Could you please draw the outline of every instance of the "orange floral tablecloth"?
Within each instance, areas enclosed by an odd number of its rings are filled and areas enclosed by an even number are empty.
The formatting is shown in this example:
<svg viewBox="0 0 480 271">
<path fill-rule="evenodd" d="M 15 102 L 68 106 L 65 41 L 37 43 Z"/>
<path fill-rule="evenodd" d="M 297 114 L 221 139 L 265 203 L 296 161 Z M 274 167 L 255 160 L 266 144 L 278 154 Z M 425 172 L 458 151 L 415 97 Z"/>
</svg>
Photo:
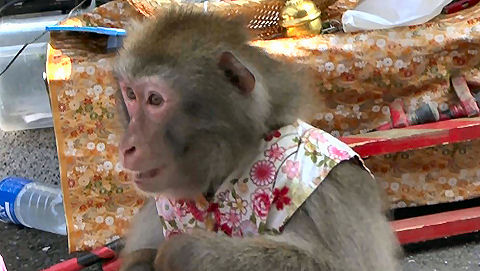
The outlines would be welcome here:
<svg viewBox="0 0 480 271">
<path fill-rule="evenodd" d="M 143 198 L 138 196 L 118 162 L 117 151 L 120 128 L 116 115 L 114 94 L 117 90 L 117 85 L 111 71 L 114 53 L 105 53 L 107 38 L 99 35 L 58 32 L 53 32 L 48 50 L 47 72 L 60 165 L 61 179 L 68 230 L 69 247 L 70 251 L 78 251 L 100 246 L 121 236 L 125 233 L 131 218 L 143 204 Z M 116 26 L 121 26 L 121 18 L 130 18 L 138 14 L 132 9 L 124 9 L 123 2 L 114 2 L 97 9 L 96 13 L 85 15 L 85 19 L 74 18 L 63 23 L 69 25 L 83 25 L 89 17 L 96 18 L 106 12 L 103 18 L 107 23 L 109 19 L 117 21 Z M 106 15 L 110 9 L 115 10 L 110 17 Z"/>
<path fill-rule="evenodd" d="M 337 135 L 344 135 L 361 133 L 387 122 L 390 118 L 388 105 L 396 98 L 403 98 L 408 111 L 412 112 L 423 102 L 434 102 L 443 109 L 450 103 L 459 103 L 458 99 L 450 88 L 450 75 L 455 74 L 464 74 L 470 80 L 478 81 L 478 68 L 480 61 L 479 47 L 480 43 L 480 5 L 453 15 L 439 17 L 424 25 L 350 34 L 321 35 L 310 38 L 298 39 L 285 39 L 262 41 L 252 41 L 253 45 L 263 48 L 270 54 L 276 58 L 303 63 L 314 70 L 318 79 L 314 89 L 323 93 L 325 109 L 312 119 L 314 124 Z"/>
<path fill-rule="evenodd" d="M 387 105 L 396 98 L 402 97 L 411 112 L 423 102 L 434 101 L 441 107 L 459 101 L 450 89 L 449 79 L 451 74 L 461 73 L 471 80 L 479 82 L 480 8 L 474 8 L 452 15 L 439 17 L 426 25 L 352 34 L 325 35 L 306 39 L 285 39 L 266 41 L 252 41 L 252 45 L 262 47 L 274 57 L 303 63 L 310 66 L 318 78 L 318 84 L 311 89 L 324 93 L 324 100 L 316 115 L 311 118 L 312 123 L 336 136 L 361 133 L 385 123 L 391 116 Z M 111 71 L 114 54 L 105 51 L 107 40 L 106 36 L 74 32 L 52 32 L 48 51 L 47 72 L 60 164 L 61 178 L 69 237 L 69 251 L 90 249 L 104 244 L 124 234 L 131 218 L 143 204 L 144 199 L 135 192 L 118 162 L 117 145 L 121 130 L 114 111 L 114 94 L 118 88 Z M 469 142 L 369 158 L 366 162 L 386 190 L 394 207 L 417 205 L 459 200 L 480 195 L 480 166 L 475 158 L 480 152 L 479 141 Z M 79 26 L 100 26 L 124 28 L 130 19 L 143 16 L 126 1 L 118 0 L 106 4 L 89 13 L 67 20 L 61 24 Z"/>
<path fill-rule="evenodd" d="M 426 205 L 464 200 L 480 196 L 480 153 L 480 140 L 446 145 L 379 156 L 370 157 L 365 160 L 365 164 L 374 174 L 376 179 L 385 190 L 391 203 L 391 208 L 397 208 Z"/>
</svg>

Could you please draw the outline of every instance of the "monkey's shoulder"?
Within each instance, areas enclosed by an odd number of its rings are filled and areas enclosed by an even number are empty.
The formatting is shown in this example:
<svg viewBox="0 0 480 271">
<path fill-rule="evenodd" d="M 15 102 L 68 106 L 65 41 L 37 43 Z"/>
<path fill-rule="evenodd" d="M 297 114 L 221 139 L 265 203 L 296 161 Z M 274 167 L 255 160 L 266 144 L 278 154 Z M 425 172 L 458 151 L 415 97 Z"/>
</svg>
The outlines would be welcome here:
<svg viewBox="0 0 480 271">
<path fill-rule="evenodd" d="M 279 233 L 290 218 L 319 186 L 324 181 L 331 170 L 341 162 L 357 157 L 361 161 L 357 154 L 344 143 L 327 133 L 300 120 L 296 124 L 286 126 L 274 131 L 261 142 L 258 152 L 246 168 L 239 169 L 224 180 L 213 197 L 209 200 L 202 196 L 196 200 L 172 200 L 162 197 L 157 199 L 157 207 L 166 237 L 176 233 L 185 232 L 195 228 L 201 228 L 212 231 L 221 232 L 231 236 L 244 236 L 268 233 Z"/>
</svg>

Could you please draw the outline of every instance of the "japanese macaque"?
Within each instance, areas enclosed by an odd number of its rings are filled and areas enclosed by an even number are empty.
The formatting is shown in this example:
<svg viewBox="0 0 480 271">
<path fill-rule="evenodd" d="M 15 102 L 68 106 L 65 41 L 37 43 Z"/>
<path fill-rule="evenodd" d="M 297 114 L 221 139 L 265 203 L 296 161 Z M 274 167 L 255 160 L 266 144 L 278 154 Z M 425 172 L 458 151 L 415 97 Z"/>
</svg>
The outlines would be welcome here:
<svg viewBox="0 0 480 271">
<path fill-rule="evenodd" d="M 292 123 L 298 118 L 307 118 L 315 101 L 315 93 L 308 91 L 311 80 L 307 72 L 300 67 L 274 60 L 260 49 L 248 45 L 249 37 L 242 23 L 232 19 L 190 11 L 174 10 L 132 26 L 117 57 L 116 71 L 121 91 L 120 104 L 126 116 L 126 130 L 120 146 L 120 155 L 125 169 L 131 171 L 136 188 L 149 195 L 160 193 L 179 198 L 190 198 L 200 193 L 213 193 L 226 177 L 249 160 L 256 151 L 261 140 L 270 131 Z M 176 235 L 167 239 L 163 237 L 162 226 L 153 201 L 148 201 L 134 220 L 123 253 L 123 270 L 173 270 L 177 271 L 230 270 L 323 270 L 388 271 L 399 270 L 398 257 L 400 250 L 385 216 L 383 199 L 371 175 L 352 160 L 339 163 L 288 222 L 280 235 L 262 235 L 251 237 L 231 237 L 202 230 Z"/>
</svg>

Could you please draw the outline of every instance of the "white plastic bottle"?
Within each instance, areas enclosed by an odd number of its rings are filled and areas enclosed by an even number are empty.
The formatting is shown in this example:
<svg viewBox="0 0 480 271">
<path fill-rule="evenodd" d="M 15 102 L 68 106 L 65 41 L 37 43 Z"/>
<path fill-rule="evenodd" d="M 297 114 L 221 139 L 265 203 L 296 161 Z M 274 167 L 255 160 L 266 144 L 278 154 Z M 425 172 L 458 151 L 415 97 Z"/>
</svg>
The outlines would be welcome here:
<svg viewBox="0 0 480 271">
<path fill-rule="evenodd" d="M 64 235 L 66 235 L 66 223 L 63 205 L 62 194 L 60 188 L 42 183 L 34 182 L 26 179 L 15 177 L 8 177 L 0 181 L 0 221 L 24 225 L 24 226 L 54 233 Z"/>
</svg>

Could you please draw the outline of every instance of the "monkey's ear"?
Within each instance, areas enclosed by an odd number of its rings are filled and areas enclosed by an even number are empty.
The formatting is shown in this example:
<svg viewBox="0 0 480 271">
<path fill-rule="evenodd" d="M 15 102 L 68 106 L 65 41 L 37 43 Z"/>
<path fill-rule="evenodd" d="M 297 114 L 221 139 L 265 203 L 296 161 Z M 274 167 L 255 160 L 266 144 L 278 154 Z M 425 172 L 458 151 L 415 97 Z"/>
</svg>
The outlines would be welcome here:
<svg viewBox="0 0 480 271">
<path fill-rule="evenodd" d="M 226 78 L 235 86 L 241 91 L 241 93 L 246 95 L 250 93 L 254 90 L 255 84 L 255 78 L 252 72 L 244 65 L 230 52 L 224 50 L 220 55 L 218 63 L 218 67 L 223 71 Z"/>
</svg>

